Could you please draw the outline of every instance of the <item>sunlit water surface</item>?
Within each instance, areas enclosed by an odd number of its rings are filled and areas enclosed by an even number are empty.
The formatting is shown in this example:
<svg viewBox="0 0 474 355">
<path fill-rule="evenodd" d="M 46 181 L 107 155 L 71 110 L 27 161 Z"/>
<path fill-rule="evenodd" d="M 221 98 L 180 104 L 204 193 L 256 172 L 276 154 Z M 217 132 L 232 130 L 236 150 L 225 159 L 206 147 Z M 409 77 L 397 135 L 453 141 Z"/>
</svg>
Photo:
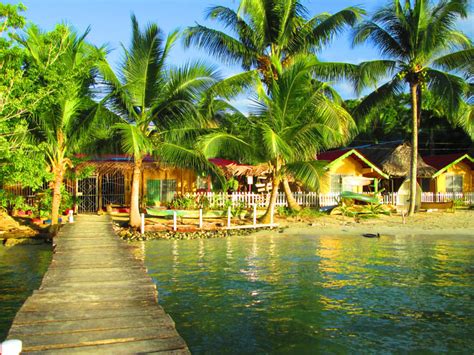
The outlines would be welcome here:
<svg viewBox="0 0 474 355">
<path fill-rule="evenodd" d="M 33 291 L 39 287 L 43 276 L 49 266 L 51 258 L 51 245 L 39 245 L 41 246 L 34 245 L 16 246 L 7 248 L 0 245 L 0 343 L 5 338 L 16 313 L 27 298 L 31 295 Z"/>
<path fill-rule="evenodd" d="M 253 236 L 224 239 L 181 241 L 154 241 L 145 243 L 146 264 L 158 287 L 160 302 L 175 321 L 177 329 L 187 342 L 193 353 L 324 353 L 359 352 L 368 353 L 418 351 L 442 352 L 451 351 L 471 353 L 474 348 L 474 236 L 429 236 L 383 237 L 378 240 L 352 236 L 285 236 L 270 234 L 266 236 Z"/>
</svg>

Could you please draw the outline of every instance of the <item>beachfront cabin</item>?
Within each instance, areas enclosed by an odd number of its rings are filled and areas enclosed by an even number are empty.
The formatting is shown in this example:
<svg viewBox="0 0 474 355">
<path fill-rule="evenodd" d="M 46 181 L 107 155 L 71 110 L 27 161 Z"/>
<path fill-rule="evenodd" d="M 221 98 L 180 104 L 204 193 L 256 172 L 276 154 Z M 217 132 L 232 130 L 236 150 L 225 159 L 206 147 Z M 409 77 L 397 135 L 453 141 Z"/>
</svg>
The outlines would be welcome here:
<svg viewBox="0 0 474 355">
<path fill-rule="evenodd" d="M 386 192 L 397 192 L 402 186 L 405 180 L 410 176 L 411 156 L 411 145 L 407 142 L 403 143 L 397 142 L 390 142 L 356 148 L 363 155 L 383 171 L 383 173 L 389 176 L 389 179 L 383 181 L 382 186 Z M 436 169 L 426 163 L 418 153 L 417 168 L 417 181 L 425 192 L 427 190 L 432 177 L 436 173 Z"/>
<path fill-rule="evenodd" d="M 429 156 L 424 158 L 426 162 L 437 170 L 434 175 L 433 175 L 429 185 L 429 192 L 440 193 L 467 193 L 474 192 L 474 158 L 468 154 L 450 154 L 446 155 Z"/>
<path fill-rule="evenodd" d="M 103 155 L 84 162 L 78 165 L 78 170 L 88 167 L 93 167 L 93 175 L 87 178 L 76 180 L 74 192 L 77 202 L 78 212 L 93 212 L 104 209 L 108 204 L 126 206 L 130 205 L 130 196 L 132 179 L 133 163 L 130 157 L 123 155 Z M 176 194 L 196 191 L 196 173 L 191 170 L 165 166 L 156 161 L 151 157 L 146 157 L 143 162 L 142 179 L 140 186 L 140 199 L 145 204 L 151 206 L 163 205 L 172 200 Z"/>
<path fill-rule="evenodd" d="M 382 179 L 386 179 L 389 177 L 383 171 L 369 160 L 356 149 L 342 149 L 319 153 L 316 160 L 327 161 L 326 169 L 326 173 L 322 178 L 320 184 L 320 193 L 339 193 L 343 191 L 362 192 L 376 192 L 378 189 L 378 182 Z"/>
</svg>

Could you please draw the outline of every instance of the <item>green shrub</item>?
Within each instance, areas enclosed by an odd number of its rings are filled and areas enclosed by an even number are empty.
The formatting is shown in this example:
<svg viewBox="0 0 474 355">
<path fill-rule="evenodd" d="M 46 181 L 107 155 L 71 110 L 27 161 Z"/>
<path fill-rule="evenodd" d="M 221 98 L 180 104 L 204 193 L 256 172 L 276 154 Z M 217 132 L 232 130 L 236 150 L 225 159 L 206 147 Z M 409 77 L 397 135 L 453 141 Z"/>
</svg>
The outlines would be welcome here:
<svg viewBox="0 0 474 355">
<path fill-rule="evenodd" d="M 24 197 L 16 195 L 8 191 L 0 190 L 0 207 L 6 210 L 11 215 L 13 211 L 22 210 L 27 211 L 25 210 L 30 210 L 33 208 L 27 204 Z"/>
<path fill-rule="evenodd" d="M 178 195 L 173 198 L 173 200 L 168 203 L 167 208 L 171 209 L 186 210 L 195 209 L 197 208 L 195 199 L 191 197 L 180 195 Z"/>
</svg>

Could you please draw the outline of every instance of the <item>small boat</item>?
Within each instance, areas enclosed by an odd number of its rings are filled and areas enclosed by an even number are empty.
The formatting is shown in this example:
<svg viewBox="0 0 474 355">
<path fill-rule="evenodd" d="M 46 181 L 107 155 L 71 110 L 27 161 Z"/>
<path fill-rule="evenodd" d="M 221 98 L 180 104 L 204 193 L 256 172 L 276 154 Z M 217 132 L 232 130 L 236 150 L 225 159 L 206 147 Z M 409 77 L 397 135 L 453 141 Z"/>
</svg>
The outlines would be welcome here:
<svg viewBox="0 0 474 355">
<path fill-rule="evenodd" d="M 340 193 L 340 197 L 344 199 L 350 199 L 359 201 L 367 203 L 378 204 L 381 202 L 377 196 L 364 194 L 356 193 L 349 191 L 344 191 Z"/>
<path fill-rule="evenodd" d="M 361 235 L 367 238 L 380 238 L 380 234 L 378 233 L 375 234 L 371 233 L 365 233 Z"/>
</svg>

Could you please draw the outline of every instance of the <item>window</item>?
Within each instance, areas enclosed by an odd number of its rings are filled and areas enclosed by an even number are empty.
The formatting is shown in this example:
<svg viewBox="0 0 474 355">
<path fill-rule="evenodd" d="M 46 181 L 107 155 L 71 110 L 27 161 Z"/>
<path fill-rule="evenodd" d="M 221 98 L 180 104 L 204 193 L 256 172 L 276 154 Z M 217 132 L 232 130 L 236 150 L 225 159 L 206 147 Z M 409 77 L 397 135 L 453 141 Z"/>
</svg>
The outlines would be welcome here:
<svg viewBox="0 0 474 355">
<path fill-rule="evenodd" d="M 343 191 L 353 191 L 353 186 L 344 183 L 344 177 L 348 177 L 353 175 L 332 174 L 331 177 L 331 181 L 330 192 L 333 193 L 339 193 Z"/>
<path fill-rule="evenodd" d="M 157 180 L 147 179 L 147 205 L 153 205 L 159 203 L 165 203 L 170 201 L 173 199 L 176 192 L 176 180 Z"/>
<path fill-rule="evenodd" d="M 463 190 L 463 177 L 462 175 L 448 174 L 446 176 L 446 192 L 462 192 Z"/>
</svg>

